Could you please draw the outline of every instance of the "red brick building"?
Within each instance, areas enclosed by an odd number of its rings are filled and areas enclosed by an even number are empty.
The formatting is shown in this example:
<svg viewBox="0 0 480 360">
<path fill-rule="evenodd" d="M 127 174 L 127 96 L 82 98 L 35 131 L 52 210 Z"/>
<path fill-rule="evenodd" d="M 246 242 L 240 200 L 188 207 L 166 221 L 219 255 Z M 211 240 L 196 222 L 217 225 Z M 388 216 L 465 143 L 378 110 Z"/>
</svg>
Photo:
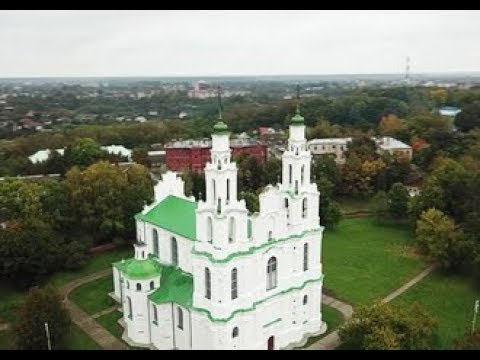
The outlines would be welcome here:
<svg viewBox="0 0 480 360">
<path fill-rule="evenodd" d="M 168 169 L 174 171 L 184 171 L 191 170 L 199 173 L 203 172 L 205 165 L 210 159 L 211 140 L 187 140 L 172 142 L 165 146 L 165 161 Z M 259 163 L 264 163 L 267 158 L 267 146 L 256 141 L 241 139 L 232 139 L 230 142 L 233 157 L 242 153 L 246 153 L 256 158 Z"/>
</svg>

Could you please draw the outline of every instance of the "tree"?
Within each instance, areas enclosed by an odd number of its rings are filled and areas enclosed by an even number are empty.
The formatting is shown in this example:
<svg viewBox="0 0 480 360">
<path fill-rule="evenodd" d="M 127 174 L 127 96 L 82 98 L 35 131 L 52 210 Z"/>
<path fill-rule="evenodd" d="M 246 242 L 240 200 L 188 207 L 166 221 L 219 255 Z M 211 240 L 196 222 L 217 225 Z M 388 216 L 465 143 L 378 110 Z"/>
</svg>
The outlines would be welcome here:
<svg viewBox="0 0 480 360">
<path fill-rule="evenodd" d="M 457 339 L 455 342 L 454 349 L 457 350 L 480 350 L 480 330 L 476 330 L 473 334 L 469 333 L 465 334 L 462 338 Z"/>
<path fill-rule="evenodd" d="M 459 268 L 469 256 L 469 250 L 468 243 L 462 230 L 458 227 L 452 219 L 439 210 L 435 209 L 430 209 L 422 213 L 417 223 L 416 232 L 416 239 L 421 249 L 425 253 L 429 260 L 437 262 L 443 268 L 449 270 L 454 270 Z"/>
<path fill-rule="evenodd" d="M 258 195 L 255 193 L 250 192 L 246 191 L 244 191 L 240 193 L 240 198 L 245 200 L 246 206 L 248 210 L 251 214 L 258 212 L 259 212 L 259 202 Z"/>
<path fill-rule="evenodd" d="M 375 219 L 378 223 L 382 223 L 386 218 L 388 214 L 389 204 L 389 200 L 387 194 L 383 191 L 378 191 L 372 199 L 369 206 L 372 213 Z"/>
<path fill-rule="evenodd" d="M 401 219 L 406 217 L 408 208 L 408 205 L 410 197 L 408 191 L 404 185 L 400 183 L 395 183 L 392 187 L 388 193 L 388 202 L 389 206 L 388 211 L 391 218 L 396 219 Z"/>
<path fill-rule="evenodd" d="M 68 168 L 75 166 L 77 166 L 83 169 L 96 162 L 107 157 L 106 151 L 103 151 L 99 144 L 90 138 L 82 138 L 77 140 L 72 144 L 66 147 L 64 154 L 65 163 Z"/>
<path fill-rule="evenodd" d="M 148 168 L 151 168 L 151 161 L 148 157 L 148 149 L 146 148 L 134 148 L 132 151 L 132 160 L 137 163 L 143 165 Z"/>
<path fill-rule="evenodd" d="M 279 180 L 281 175 L 282 169 L 282 164 L 281 160 L 274 157 L 273 157 L 268 160 L 265 163 L 263 167 L 264 174 L 265 178 L 265 184 L 263 185 L 270 184 L 276 184 Z"/>
<path fill-rule="evenodd" d="M 143 208 L 144 204 L 152 201 L 153 197 L 152 181 L 148 172 L 142 165 L 136 164 L 125 170 L 105 162 L 100 162 L 90 166 L 82 171 L 76 167 L 67 172 L 65 182 L 71 205 L 76 217 L 85 233 L 89 234 L 98 242 L 112 239 L 116 237 L 126 237 L 134 234 L 134 225 L 133 216 Z"/>
<path fill-rule="evenodd" d="M 382 117 L 379 123 L 379 131 L 381 135 L 395 136 L 395 135 L 404 133 L 406 131 L 407 127 L 404 121 L 400 119 L 394 114 L 387 114 Z"/>
<path fill-rule="evenodd" d="M 406 350 L 430 349 L 434 343 L 435 339 L 437 324 L 425 310 L 420 305 L 416 303 L 410 306 L 397 306 L 386 303 L 377 303 L 371 306 L 361 306 L 355 311 L 351 320 L 342 327 L 339 331 L 339 336 L 343 343 L 342 347 L 347 349 L 364 350 L 391 350 L 395 349 Z"/>
<path fill-rule="evenodd" d="M 30 290 L 25 300 L 20 306 L 18 310 L 18 317 L 13 327 L 14 335 L 14 341 L 17 348 L 21 350 L 44 350 L 48 349 L 45 325 L 47 322 L 50 336 L 51 348 L 55 350 L 64 348 L 65 337 L 68 333 L 71 322 L 69 314 L 67 310 L 62 303 L 61 298 L 54 286 L 50 285 L 44 288 L 34 288 Z"/>
<path fill-rule="evenodd" d="M 461 112 L 456 115 L 454 123 L 462 131 L 466 132 L 480 126 L 480 101 L 476 101 L 472 103 L 465 106 L 464 107 Z"/>
</svg>

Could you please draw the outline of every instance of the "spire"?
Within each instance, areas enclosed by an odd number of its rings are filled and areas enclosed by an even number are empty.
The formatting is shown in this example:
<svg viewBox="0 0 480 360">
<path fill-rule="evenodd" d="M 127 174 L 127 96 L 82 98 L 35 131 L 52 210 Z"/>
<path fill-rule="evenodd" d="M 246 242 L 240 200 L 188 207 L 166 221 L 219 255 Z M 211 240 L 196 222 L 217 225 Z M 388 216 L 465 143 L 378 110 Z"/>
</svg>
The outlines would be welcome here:
<svg viewBox="0 0 480 360">
<path fill-rule="evenodd" d="M 220 86 L 218 86 L 217 89 L 218 110 L 218 120 L 216 124 L 214 125 L 213 130 L 214 128 L 214 133 L 219 134 L 228 134 L 228 127 L 223 121 L 222 108 L 221 99 L 221 95 Z"/>
<path fill-rule="evenodd" d="M 300 111 L 300 88 L 299 84 L 297 84 L 296 91 L 297 92 L 296 99 L 296 112 L 295 116 L 292 117 L 291 122 L 292 125 L 303 125 L 304 123 L 304 118 L 301 116 Z"/>
<path fill-rule="evenodd" d="M 221 121 L 222 121 L 223 118 L 222 113 L 221 93 L 220 87 L 219 85 L 217 88 L 217 90 L 218 112 L 218 120 Z"/>
</svg>

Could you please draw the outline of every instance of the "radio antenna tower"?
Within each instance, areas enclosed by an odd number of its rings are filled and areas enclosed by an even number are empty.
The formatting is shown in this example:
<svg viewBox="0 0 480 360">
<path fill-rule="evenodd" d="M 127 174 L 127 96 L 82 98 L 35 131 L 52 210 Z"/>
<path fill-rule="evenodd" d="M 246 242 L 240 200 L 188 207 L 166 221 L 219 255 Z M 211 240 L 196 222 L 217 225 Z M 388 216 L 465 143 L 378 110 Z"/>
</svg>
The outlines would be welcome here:
<svg viewBox="0 0 480 360">
<path fill-rule="evenodd" d="M 406 65 L 405 80 L 408 81 L 410 80 L 410 58 L 408 55 L 406 58 Z"/>
</svg>

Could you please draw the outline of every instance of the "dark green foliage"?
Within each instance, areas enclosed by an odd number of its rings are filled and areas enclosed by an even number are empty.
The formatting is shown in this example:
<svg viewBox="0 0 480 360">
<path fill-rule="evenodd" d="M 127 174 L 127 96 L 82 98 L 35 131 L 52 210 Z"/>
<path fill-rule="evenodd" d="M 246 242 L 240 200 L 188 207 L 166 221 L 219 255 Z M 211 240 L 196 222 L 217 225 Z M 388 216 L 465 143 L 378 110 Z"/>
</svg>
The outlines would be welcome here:
<svg viewBox="0 0 480 360">
<path fill-rule="evenodd" d="M 465 334 L 462 338 L 456 340 L 455 345 L 455 350 L 480 350 L 480 330 L 476 330 L 473 334 L 469 333 Z"/>
<path fill-rule="evenodd" d="M 356 309 L 350 321 L 340 329 L 339 335 L 343 343 L 341 348 L 360 350 L 424 350 L 431 349 L 435 342 L 437 324 L 425 310 L 417 303 L 407 307 L 403 306 L 397 306 L 386 303 L 377 303 L 370 306 L 361 306 Z"/>
<path fill-rule="evenodd" d="M 57 291 L 52 285 L 42 288 L 35 288 L 30 291 L 23 304 L 19 307 L 18 316 L 13 326 L 15 343 L 17 349 L 26 350 L 44 350 L 48 349 L 45 325 L 47 322 L 49 331 L 52 349 L 63 349 L 65 346 L 65 342 L 71 322 L 69 314 L 65 308 Z"/>
<path fill-rule="evenodd" d="M 465 106 L 460 113 L 456 115 L 455 120 L 455 125 L 460 129 L 465 132 L 473 129 L 476 127 L 480 127 L 480 101 L 476 101 L 472 103 Z"/>
</svg>

